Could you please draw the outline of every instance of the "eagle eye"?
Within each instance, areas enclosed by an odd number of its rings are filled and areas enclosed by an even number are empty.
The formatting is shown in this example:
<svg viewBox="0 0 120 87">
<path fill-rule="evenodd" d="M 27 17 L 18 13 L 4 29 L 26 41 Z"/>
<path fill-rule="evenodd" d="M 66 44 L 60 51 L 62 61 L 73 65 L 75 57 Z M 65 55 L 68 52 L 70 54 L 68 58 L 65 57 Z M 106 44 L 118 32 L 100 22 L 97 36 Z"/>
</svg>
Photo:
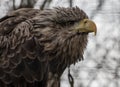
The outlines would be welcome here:
<svg viewBox="0 0 120 87">
<path fill-rule="evenodd" d="M 70 25 L 74 25 L 77 21 L 69 21 L 68 24 Z"/>
</svg>

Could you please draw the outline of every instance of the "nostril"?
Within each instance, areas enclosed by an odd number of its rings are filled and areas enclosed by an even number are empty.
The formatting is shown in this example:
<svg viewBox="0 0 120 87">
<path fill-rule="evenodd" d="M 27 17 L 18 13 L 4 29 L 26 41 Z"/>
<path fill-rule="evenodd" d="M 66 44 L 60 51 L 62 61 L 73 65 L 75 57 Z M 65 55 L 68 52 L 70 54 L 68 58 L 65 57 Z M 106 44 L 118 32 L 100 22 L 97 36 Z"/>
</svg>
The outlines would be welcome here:
<svg viewBox="0 0 120 87">
<path fill-rule="evenodd" d="M 88 21 L 83 22 L 86 24 L 87 22 Z"/>
</svg>

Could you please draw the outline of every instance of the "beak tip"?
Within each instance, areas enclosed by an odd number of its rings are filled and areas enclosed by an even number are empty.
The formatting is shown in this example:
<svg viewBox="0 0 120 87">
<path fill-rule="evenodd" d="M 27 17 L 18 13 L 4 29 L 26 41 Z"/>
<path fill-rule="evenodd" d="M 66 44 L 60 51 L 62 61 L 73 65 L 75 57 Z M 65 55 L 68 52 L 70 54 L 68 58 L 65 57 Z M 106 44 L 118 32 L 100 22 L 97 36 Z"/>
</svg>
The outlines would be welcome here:
<svg viewBox="0 0 120 87">
<path fill-rule="evenodd" d="M 96 30 L 94 33 L 95 37 L 97 34 Z"/>
</svg>

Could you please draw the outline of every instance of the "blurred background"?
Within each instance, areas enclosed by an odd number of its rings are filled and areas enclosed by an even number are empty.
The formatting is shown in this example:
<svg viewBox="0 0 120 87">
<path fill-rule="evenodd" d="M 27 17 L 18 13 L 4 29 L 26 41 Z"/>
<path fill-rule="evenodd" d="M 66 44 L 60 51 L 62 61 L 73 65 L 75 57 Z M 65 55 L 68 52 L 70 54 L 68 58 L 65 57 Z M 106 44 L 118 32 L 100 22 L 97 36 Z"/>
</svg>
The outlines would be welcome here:
<svg viewBox="0 0 120 87">
<path fill-rule="evenodd" d="M 95 36 L 94 38 L 92 34 L 89 35 L 89 42 L 86 50 L 84 54 L 84 61 L 79 62 L 74 65 L 71 65 L 71 73 L 73 76 L 75 82 L 74 87 L 120 87 L 120 0 L 0 0 L 0 18 L 2 18 L 6 13 L 11 11 L 17 9 L 25 7 L 33 8 L 38 9 L 43 9 L 56 7 L 60 6 L 61 7 L 72 7 L 77 6 L 82 9 L 88 14 L 89 18 L 93 20 L 97 25 L 98 30 L 96 38 Z M 70 87 L 68 80 L 67 73 L 67 68 L 61 79 L 61 87 Z"/>
</svg>

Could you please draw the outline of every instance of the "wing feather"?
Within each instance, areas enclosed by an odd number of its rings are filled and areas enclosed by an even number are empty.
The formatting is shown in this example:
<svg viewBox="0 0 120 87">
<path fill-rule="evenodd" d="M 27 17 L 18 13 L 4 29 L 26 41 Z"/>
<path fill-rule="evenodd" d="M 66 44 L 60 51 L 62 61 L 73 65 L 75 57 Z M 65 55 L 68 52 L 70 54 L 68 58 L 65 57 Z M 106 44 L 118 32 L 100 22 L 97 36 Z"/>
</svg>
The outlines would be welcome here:
<svg viewBox="0 0 120 87">
<path fill-rule="evenodd" d="M 17 10 L 7 14 L 6 16 L 0 19 L 0 34 L 7 34 L 11 32 L 17 25 L 26 20 L 35 16 L 39 11 L 40 10 L 34 9 L 34 10 L 31 8 L 24 8 Z"/>
<path fill-rule="evenodd" d="M 25 80 L 29 82 L 39 81 L 43 80 L 45 73 L 48 70 L 46 61 L 39 61 L 39 57 L 42 55 L 40 55 L 42 52 L 43 51 L 42 46 L 39 45 L 41 44 L 36 43 L 38 39 L 35 39 L 35 37 L 34 33 L 30 33 L 33 32 L 30 30 L 34 28 L 33 27 L 32 23 L 29 23 L 26 21 L 33 17 L 38 13 L 38 10 L 28 9 L 20 9 L 22 10 L 15 11 L 9 14 L 1 19 L 0 20 L 0 71 L 3 70 L 0 73 L 0 79 L 7 84 L 12 82 L 11 81 L 15 78 L 20 78 L 24 77 Z"/>
</svg>

